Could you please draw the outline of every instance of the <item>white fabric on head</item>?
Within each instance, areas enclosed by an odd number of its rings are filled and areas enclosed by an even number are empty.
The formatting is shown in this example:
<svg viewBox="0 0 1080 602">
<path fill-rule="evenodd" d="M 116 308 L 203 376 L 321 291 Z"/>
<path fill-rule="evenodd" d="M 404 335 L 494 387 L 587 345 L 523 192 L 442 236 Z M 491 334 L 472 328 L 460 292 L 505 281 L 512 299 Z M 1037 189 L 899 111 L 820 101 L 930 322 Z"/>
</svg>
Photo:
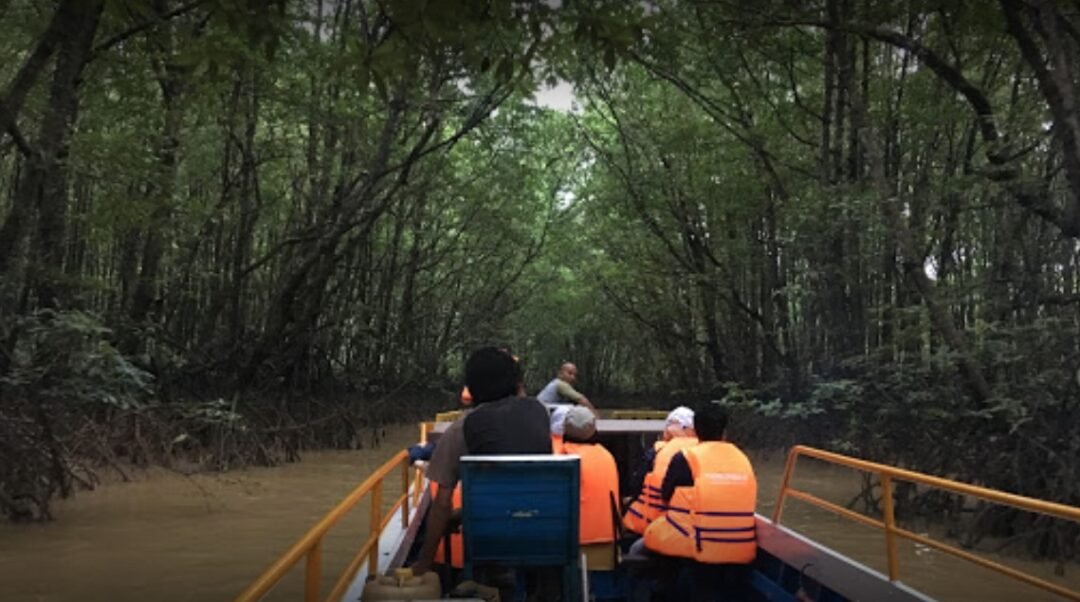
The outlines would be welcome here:
<svg viewBox="0 0 1080 602">
<path fill-rule="evenodd" d="M 670 412 L 666 419 L 666 426 L 675 426 L 685 430 L 694 429 L 694 411 L 685 406 L 679 406 Z"/>
</svg>

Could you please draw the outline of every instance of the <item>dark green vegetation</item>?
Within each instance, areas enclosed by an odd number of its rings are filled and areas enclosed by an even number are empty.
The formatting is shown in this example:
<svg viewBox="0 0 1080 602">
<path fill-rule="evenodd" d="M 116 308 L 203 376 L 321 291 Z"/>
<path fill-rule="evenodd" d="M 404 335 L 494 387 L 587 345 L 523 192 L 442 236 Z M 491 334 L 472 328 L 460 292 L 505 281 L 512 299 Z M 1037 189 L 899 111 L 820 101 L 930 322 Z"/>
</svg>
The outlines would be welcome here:
<svg viewBox="0 0 1080 602">
<path fill-rule="evenodd" d="M 564 357 L 578 362 L 587 392 L 602 399 L 649 396 L 646 405 L 707 393 L 729 382 L 746 440 L 772 445 L 799 440 L 1054 500 L 1080 504 L 1080 119 L 1076 104 L 1080 13 L 1055 3 L 858 1 L 661 2 L 647 10 L 623 1 L 570 3 L 563 8 L 507 0 L 351 1 L 5 0 L 0 6 L 0 513 L 45 515 L 46 501 L 104 465 L 192 458 L 212 467 L 269 461 L 304 447 L 356 445 L 362 429 L 431 409 L 405 401 L 435 390 L 447 406 L 465 350 L 487 341 L 509 342 L 525 357 L 534 390 Z M 983 534 L 1031 530 L 1030 549 L 1059 556 L 1076 554 L 1076 533 L 1003 513 L 980 516 Z M 528 100 L 546 79 L 572 81 L 581 111 L 539 109 Z M 905 502 L 931 508 L 955 502 L 907 492 Z"/>
</svg>

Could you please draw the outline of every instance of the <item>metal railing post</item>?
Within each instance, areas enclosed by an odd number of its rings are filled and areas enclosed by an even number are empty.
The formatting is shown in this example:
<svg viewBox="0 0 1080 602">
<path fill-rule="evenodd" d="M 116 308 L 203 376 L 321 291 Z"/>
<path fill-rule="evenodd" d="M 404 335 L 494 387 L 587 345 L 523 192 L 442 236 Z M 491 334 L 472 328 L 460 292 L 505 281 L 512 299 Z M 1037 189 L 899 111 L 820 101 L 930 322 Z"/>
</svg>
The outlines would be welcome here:
<svg viewBox="0 0 1080 602">
<path fill-rule="evenodd" d="M 409 522 L 408 518 L 410 505 L 409 504 L 409 471 L 410 465 L 407 458 L 402 464 L 402 491 L 403 501 L 401 509 L 402 528 L 404 529 L 408 527 Z"/>
<path fill-rule="evenodd" d="M 779 524 L 781 519 L 787 492 L 799 453 L 799 447 L 795 446 L 790 450 L 785 464 L 785 468 L 782 479 L 779 491 L 778 499 L 773 512 L 772 520 L 774 524 Z"/>
<path fill-rule="evenodd" d="M 381 524 L 381 513 L 383 481 L 379 480 L 374 486 L 371 493 L 371 504 L 369 528 L 369 538 L 371 533 L 375 534 L 377 539 Z M 379 551 L 377 542 L 370 550 L 368 561 L 369 562 L 368 571 L 369 575 L 378 575 L 378 561 Z"/>
<path fill-rule="evenodd" d="M 899 568 L 896 547 L 894 504 L 892 480 L 888 474 L 879 473 L 882 488 L 885 538 L 888 569 L 888 574 L 890 581 L 899 581 Z"/>
<path fill-rule="evenodd" d="M 323 540 L 327 532 L 355 507 L 371 494 L 374 506 L 372 513 L 374 518 L 362 547 L 355 554 L 332 588 L 328 599 L 338 600 L 345 593 L 352 579 L 366 559 L 377 567 L 378 553 L 378 537 L 382 527 L 382 484 L 386 477 L 402 464 L 408 465 L 408 453 L 402 450 L 366 478 L 339 503 L 268 567 L 236 598 L 234 602 L 255 602 L 265 595 L 291 570 L 303 561 L 305 565 L 304 600 L 309 601 L 317 600 L 321 590 L 322 568 L 321 564 Z M 403 497 L 395 500 L 387 518 L 397 509 L 397 505 L 409 503 Z"/>
<path fill-rule="evenodd" d="M 419 505 L 421 496 L 423 492 L 422 490 L 423 480 L 423 472 L 418 468 L 415 472 L 413 498 L 412 502 L 414 508 Z"/>
<path fill-rule="evenodd" d="M 306 557 L 305 578 L 305 584 L 304 588 L 305 594 L 305 602 L 318 602 L 321 580 L 321 564 L 322 538 L 319 538 L 308 552 Z"/>
</svg>

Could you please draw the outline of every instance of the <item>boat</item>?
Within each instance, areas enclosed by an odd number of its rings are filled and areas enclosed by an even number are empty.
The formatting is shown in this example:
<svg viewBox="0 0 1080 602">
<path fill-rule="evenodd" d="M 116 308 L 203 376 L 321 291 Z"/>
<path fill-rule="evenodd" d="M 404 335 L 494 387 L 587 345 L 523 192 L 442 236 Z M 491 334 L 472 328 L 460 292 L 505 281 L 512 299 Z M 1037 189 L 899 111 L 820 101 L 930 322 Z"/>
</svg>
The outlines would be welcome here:
<svg viewBox="0 0 1080 602">
<path fill-rule="evenodd" d="M 902 583 L 896 542 L 904 538 L 1071 600 L 1080 601 L 1080 592 L 900 526 L 895 519 L 892 493 L 895 482 L 902 481 L 1073 521 L 1080 522 L 1080 508 L 1002 492 L 804 446 L 790 448 L 777 501 L 771 516 L 756 515 L 757 558 L 750 570 L 755 599 L 779 602 L 845 602 L 849 601 L 920 602 L 934 599 Z M 362 599 L 365 587 L 375 576 L 388 575 L 410 564 L 418 550 L 424 519 L 431 500 L 431 489 L 421 466 L 414 466 L 404 449 L 372 473 L 264 571 L 236 598 L 236 602 L 253 602 L 266 596 L 293 567 L 304 564 L 303 602 L 355 602 Z M 782 524 L 783 511 L 789 499 L 813 505 L 855 522 L 882 530 L 887 561 L 887 573 L 879 572 Z M 793 487 L 793 474 L 804 457 L 876 475 L 881 485 L 883 505 L 881 516 L 864 515 Z M 598 440 L 617 458 L 622 488 L 629 482 L 630 467 L 663 430 L 665 413 L 651 410 L 615 411 L 597 421 Z M 579 555 L 576 539 L 563 567 L 573 581 L 565 580 L 564 599 L 625 601 L 634 578 L 634 563 L 618 563 L 603 570 L 590 570 L 587 555 Z M 342 519 L 361 504 L 369 511 L 368 533 L 328 590 L 323 591 L 323 539 Z M 420 425 L 420 443 L 435 441 L 459 412 L 446 412 Z M 486 462 L 490 466 L 527 460 L 558 469 L 557 456 L 475 457 L 470 462 Z M 544 511 L 531 509 L 509 513 L 526 520 Z M 576 475 L 573 482 L 570 498 L 576 500 Z M 499 500 L 513 498 L 512 487 Z M 470 483 L 469 471 L 463 471 L 463 482 Z M 577 519 L 574 513 L 573 531 L 576 535 Z M 525 540 L 520 545 L 543 544 Z"/>
</svg>

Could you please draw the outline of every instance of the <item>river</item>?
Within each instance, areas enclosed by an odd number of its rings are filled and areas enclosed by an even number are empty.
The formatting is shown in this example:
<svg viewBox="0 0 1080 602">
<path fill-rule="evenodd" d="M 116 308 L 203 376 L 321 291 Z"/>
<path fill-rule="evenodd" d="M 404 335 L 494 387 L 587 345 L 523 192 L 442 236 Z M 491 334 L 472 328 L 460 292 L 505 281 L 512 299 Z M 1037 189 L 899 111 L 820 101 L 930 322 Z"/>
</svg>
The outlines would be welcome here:
<svg viewBox="0 0 1080 602">
<path fill-rule="evenodd" d="M 56 503 L 53 523 L 26 525 L 0 525 L 0 601 L 65 602 L 148 600 L 164 602 L 229 600 L 373 469 L 416 438 L 416 427 L 390 428 L 379 450 L 306 453 L 301 463 L 235 471 L 223 474 L 185 476 L 162 470 L 148 471 L 131 482 L 107 484 Z M 900 543 L 902 580 L 942 600 L 972 601 L 995 600 L 1053 601 L 1059 599 L 930 550 Z M 884 570 L 884 544 L 881 534 L 792 500 L 785 509 L 784 523 L 876 568 Z M 350 552 L 357 549 L 368 513 L 362 505 L 326 541 L 324 551 L 326 581 L 337 575 Z M 798 472 L 797 485 L 831 499 L 847 501 L 858 485 L 851 472 L 809 464 Z M 774 454 L 754 457 L 760 485 L 759 509 L 766 513 L 773 508 L 784 458 Z M 301 599 L 302 575 L 298 568 L 266 599 L 295 600 Z M 1052 565 L 1008 559 L 1010 564 L 1053 579 Z M 1058 580 L 1080 591 L 1080 567 L 1070 566 L 1067 576 Z"/>
</svg>

